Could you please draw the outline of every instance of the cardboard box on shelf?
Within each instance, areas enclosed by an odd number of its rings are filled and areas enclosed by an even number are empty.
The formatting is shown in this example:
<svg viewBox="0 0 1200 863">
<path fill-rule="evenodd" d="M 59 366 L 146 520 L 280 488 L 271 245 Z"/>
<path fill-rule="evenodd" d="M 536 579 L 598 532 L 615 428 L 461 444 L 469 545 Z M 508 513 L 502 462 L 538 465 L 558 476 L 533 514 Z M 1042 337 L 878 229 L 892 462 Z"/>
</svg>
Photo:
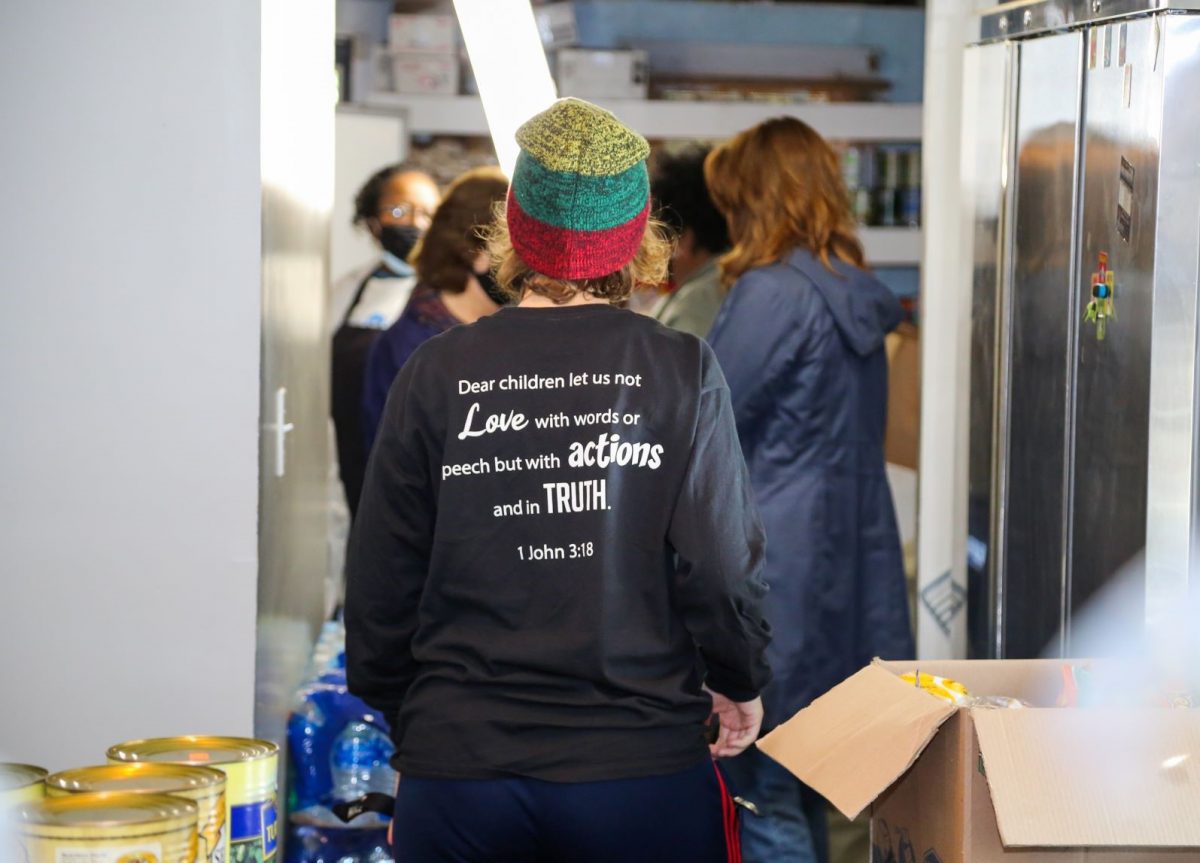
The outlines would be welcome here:
<svg viewBox="0 0 1200 863">
<path fill-rule="evenodd" d="M 878 76 L 879 50 L 870 47 L 779 44 L 757 44 L 750 46 L 740 42 L 719 43 L 707 42 L 637 40 L 633 46 L 647 51 L 650 68 L 654 75 L 672 79 L 708 78 L 739 79 L 811 79 L 834 78 L 864 79 Z"/>
<path fill-rule="evenodd" d="M 460 63 L 457 53 L 450 54 L 404 51 L 391 53 L 392 88 L 396 93 L 439 95 L 457 95 L 459 91 Z"/>
<path fill-rule="evenodd" d="M 648 78 L 646 52 L 639 50 L 598 50 L 569 48 L 557 51 L 557 81 L 560 95 L 588 98 L 646 99 L 648 92 Z"/>
<path fill-rule="evenodd" d="M 874 859 L 936 863 L 1130 863 L 1163 859 L 1175 863 L 1200 861 L 1200 710 L 1161 708 L 1051 708 L 1061 680 L 1062 663 L 1048 660 L 1008 661 L 884 662 L 877 660 L 760 740 L 760 748 L 824 796 L 850 819 L 870 807 Z M 973 695 L 1006 695 L 1038 706 L 1010 709 L 958 707 L 900 680 L 901 673 L 919 671 L 958 680 Z"/>
<path fill-rule="evenodd" d="M 389 47 L 393 52 L 405 51 L 456 53 L 458 48 L 458 40 L 456 18 L 452 15 L 424 14 L 392 14 L 389 19 Z"/>
<path fill-rule="evenodd" d="M 336 40 L 337 62 L 340 80 L 340 99 L 344 102 L 360 103 L 366 101 L 376 92 L 388 89 L 391 75 L 385 46 L 359 34 L 340 34 Z"/>
<path fill-rule="evenodd" d="M 870 101 L 889 88 L 891 84 L 878 73 L 878 49 L 859 46 L 776 45 L 756 44 L 751 51 L 742 43 L 711 43 L 680 41 L 639 41 L 632 46 L 646 51 L 652 83 L 652 97 L 671 100 L 799 102 L 820 101 Z"/>
<path fill-rule="evenodd" d="M 534 7 L 534 15 L 543 45 L 548 49 L 561 48 L 577 44 L 579 36 L 573 2 L 556 2 Z"/>
</svg>

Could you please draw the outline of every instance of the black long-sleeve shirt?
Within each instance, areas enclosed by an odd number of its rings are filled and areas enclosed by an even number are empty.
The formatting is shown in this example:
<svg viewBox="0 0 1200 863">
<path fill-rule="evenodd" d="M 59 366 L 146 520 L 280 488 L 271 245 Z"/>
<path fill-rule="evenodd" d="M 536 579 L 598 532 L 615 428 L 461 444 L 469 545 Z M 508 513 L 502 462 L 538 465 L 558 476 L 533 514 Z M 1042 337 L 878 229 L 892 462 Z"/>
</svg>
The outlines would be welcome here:
<svg viewBox="0 0 1200 863">
<path fill-rule="evenodd" d="M 660 774 L 687 768 L 707 755 L 703 726 L 711 708 L 701 684 L 738 701 L 753 699 L 770 677 L 763 654 L 770 635 L 761 613 L 763 541 L 722 373 L 705 342 L 612 306 L 593 304 L 550 308 L 507 308 L 470 326 L 456 328 L 424 344 L 404 366 L 390 394 L 370 464 L 347 559 L 347 671 L 351 690 L 393 718 L 398 770 L 409 775 L 454 778 L 518 775 L 557 781 L 586 781 Z"/>
</svg>

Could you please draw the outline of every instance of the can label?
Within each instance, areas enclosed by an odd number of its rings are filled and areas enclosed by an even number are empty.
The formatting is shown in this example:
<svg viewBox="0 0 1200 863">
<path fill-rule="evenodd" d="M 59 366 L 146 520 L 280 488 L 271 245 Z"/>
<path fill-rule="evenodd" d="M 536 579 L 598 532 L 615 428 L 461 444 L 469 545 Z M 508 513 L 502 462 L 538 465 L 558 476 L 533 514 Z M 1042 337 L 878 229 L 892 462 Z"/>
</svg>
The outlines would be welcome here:
<svg viewBox="0 0 1200 863">
<path fill-rule="evenodd" d="M 900 222 L 904 225 L 912 227 L 918 226 L 920 222 L 921 198 L 919 188 L 908 188 L 900 190 Z"/>
<path fill-rule="evenodd" d="M 262 863 L 274 859 L 278 848 L 278 819 L 275 798 L 268 800 L 232 807 L 230 831 L 230 863 Z"/>
<path fill-rule="evenodd" d="M 39 781 L 28 785 L 10 790 L 0 791 L 0 811 L 19 804 L 40 801 L 44 796 L 44 784 Z"/>
<path fill-rule="evenodd" d="M 200 811 L 199 837 L 200 855 L 197 863 L 226 863 L 227 853 L 226 831 L 228 826 L 225 822 L 226 816 L 226 796 L 223 792 L 219 795 L 209 799 Z M 205 811 L 206 806 L 208 811 L 206 818 Z"/>
<path fill-rule="evenodd" d="M 201 856 L 197 859 L 202 863 L 206 860 L 210 863 L 226 863 L 226 856 L 227 852 L 223 825 L 214 826 L 211 822 L 200 831 L 199 842 Z M 219 811 L 223 819 L 225 808 L 223 802 Z"/>
<path fill-rule="evenodd" d="M 161 843 L 141 843 L 135 846 L 111 847 L 82 847 L 58 848 L 55 857 L 55 863 L 164 863 Z"/>
</svg>

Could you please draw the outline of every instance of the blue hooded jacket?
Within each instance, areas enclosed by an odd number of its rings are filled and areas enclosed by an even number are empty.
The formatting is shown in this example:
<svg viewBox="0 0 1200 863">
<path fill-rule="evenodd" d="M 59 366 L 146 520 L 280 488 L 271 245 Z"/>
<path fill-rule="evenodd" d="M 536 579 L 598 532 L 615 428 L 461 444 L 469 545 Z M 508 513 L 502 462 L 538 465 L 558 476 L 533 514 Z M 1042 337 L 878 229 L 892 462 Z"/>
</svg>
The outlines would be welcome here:
<svg viewBox="0 0 1200 863">
<path fill-rule="evenodd" d="M 887 364 L 883 339 L 901 320 L 901 307 L 891 291 L 868 273 L 834 260 L 834 273 L 806 250 L 797 249 L 775 264 L 747 271 L 736 281 L 708 337 L 728 381 L 740 439 L 766 533 L 766 616 L 775 634 L 767 653 L 775 677 L 763 694 L 765 708 L 764 733 L 878 656 L 891 659 L 910 658 L 914 652 L 898 527 L 885 470 L 883 443 L 887 409 Z"/>
</svg>

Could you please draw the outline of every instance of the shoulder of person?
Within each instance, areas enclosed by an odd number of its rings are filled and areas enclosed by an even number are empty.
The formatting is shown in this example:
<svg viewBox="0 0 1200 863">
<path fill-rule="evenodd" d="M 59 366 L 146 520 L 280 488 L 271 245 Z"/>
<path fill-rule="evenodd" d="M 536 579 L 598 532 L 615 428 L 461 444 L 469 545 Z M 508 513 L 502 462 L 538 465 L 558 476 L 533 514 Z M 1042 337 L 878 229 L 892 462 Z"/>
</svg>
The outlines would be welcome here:
<svg viewBox="0 0 1200 863">
<path fill-rule="evenodd" d="M 699 351 L 701 386 L 702 392 L 719 389 L 728 389 L 728 384 L 715 352 L 706 340 L 697 338 Z"/>
<path fill-rule="evenodd" d="M 413 316 L 406 308 L 386 329 L 381 331 L 372 348 L 372 355 L 377 352 L 406 353 L 410 350 L 410 344 L 421 336 L 418 330 L 418 323 Z"/>
<path fill-rule="evenodd" d="M 771 264 L 749 270 L 739 276 L 731 288 L 726 303 L 736 310 L 774 317 L 791 318 L 805 311 L 815 298 L 816 286 L 808 274 L 791 265 L 789 255 L 782 260 Z"/>
<path fill-rule="evenodd" d="M 686 377 L 694 373 L 697 377 L 701 392 L 728 387 L 713 349 L 705 339 L 690 332 L 678 329 L 648 316 L 631 312 L 629 316 L 640 320 L 634 325 L 643 330 L 651 352 L 660 365 L 671 367 Z"/>
<path fill-rule="evenodd" d="M 714 272 L 701 277 L 690 280 L 679 287 L 676 292 L 677 300 L 676 307 L 706 307 L 719 304 L 724 300 L 725 293 L 721 285 L 719 275 Z"/>
<path fill-rule="evenodd" d="M 789 266 L 809 282 L 812 288 L 810 292 L 816 299 L 811 308 L 813 314 L 823 311 L 841 333 L 847 344 L 857 353 L 867 355 L 882 347 L 884 335 L 894 329 L 902 317 L 901 305 L 891 290 L 868 271 L 834 258 L 827 266 L 806 250 L 794 250 L 786 260 Z"/>
<path fill-rule="evenodd" d="M 331 282 L 328 307 L 329 317 L 329 324 L 332 330 L 336 330 L 342 323 L 354 304 L 355 295 L 364 282 L 379 266 L 378 260 L 356 267 Z"/>
<path fill-rule="evenodd" d="M 666 316 L 661 320 L 648 315 L 630 312 L 629 317 L 636 320 L 635 326 L 643 329 L 647 338 L 654 340 L 666 350 L 672 349 L 694 353 L 698 353 L 708 348 L 703 338 L 688 332 L 678 329 L 670 325 L 671 315 Z"/>
<path fill-rule="evenodd" d="M 868 270 L 857 267 L 831 255 L 829 265 L 825 264 L 815 255 L 807 249 L 795 248 L 780 261 L 780 266 L 798 274 L 806 281 L 817 287 L 823 287 L 832 285 L 842 287 L 862 287 L 877 289 L 885 286 Z"/>
</svg>

